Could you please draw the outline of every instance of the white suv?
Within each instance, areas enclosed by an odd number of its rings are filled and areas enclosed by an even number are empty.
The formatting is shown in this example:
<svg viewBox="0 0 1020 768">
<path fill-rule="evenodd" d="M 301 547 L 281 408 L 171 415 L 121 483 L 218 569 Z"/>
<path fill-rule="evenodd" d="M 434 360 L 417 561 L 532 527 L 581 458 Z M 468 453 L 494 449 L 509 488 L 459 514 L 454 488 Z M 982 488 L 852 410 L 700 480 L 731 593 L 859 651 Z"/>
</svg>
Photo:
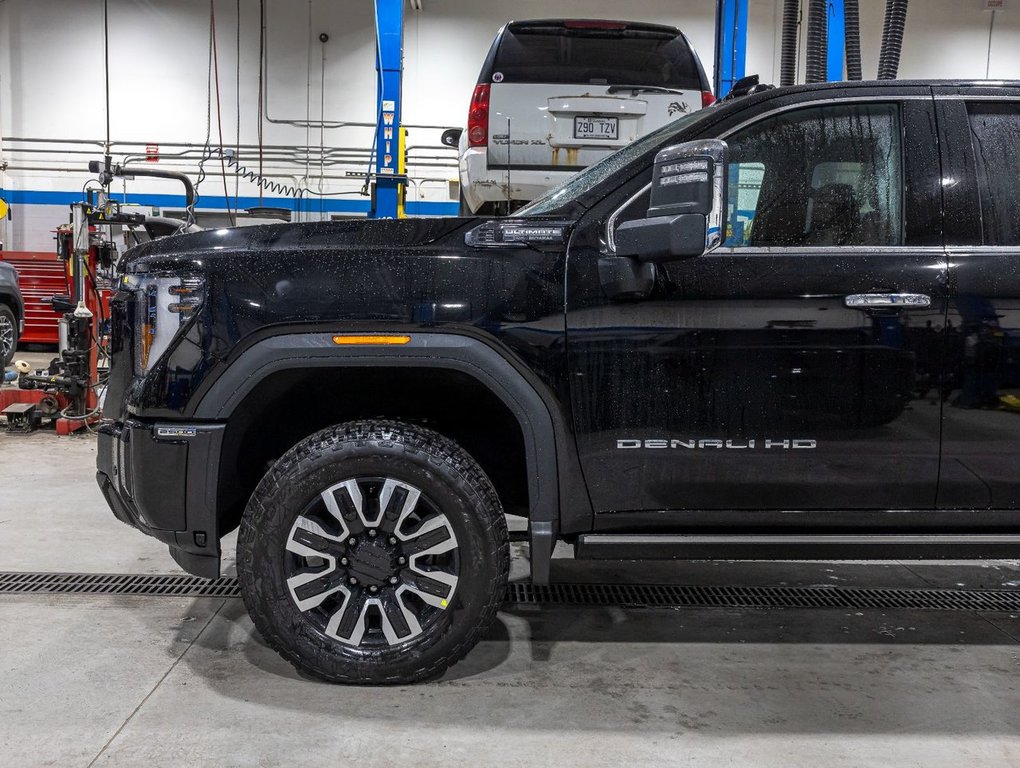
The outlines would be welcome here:
<svg viewBox="0 0 1020 768">
<path fill-rule="evenodd" d="M 484 62 L 470 105 L 467 128 L 458 139 L 462 215 L 508 213 L 559 184 L 578 171 L 675 118 L 711 104 L 714 98 L 699 58 L 684 35 L 675 27 L 635 22 L 599 20 L 513 20 L 499 31 Z"/>
</svg>

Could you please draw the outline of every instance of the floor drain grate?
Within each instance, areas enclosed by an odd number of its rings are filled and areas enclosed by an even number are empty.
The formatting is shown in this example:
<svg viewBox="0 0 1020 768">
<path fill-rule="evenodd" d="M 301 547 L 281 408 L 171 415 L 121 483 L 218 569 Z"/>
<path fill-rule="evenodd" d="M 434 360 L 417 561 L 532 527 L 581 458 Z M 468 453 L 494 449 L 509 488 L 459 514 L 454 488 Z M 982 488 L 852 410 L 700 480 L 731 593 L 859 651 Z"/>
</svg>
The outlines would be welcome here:
<svg viewBox="0 0 1020 768">
<path fill-rule="evenodd" d="M 758 608 L 905 609 L 953 611 L 1020 611 L 1020 590 L 974 590 L 829 587 L 646 585 L 560 583 L 547 586 L 518 582 L 509 585 L 506 600 L 511 605 L 561 605 L 580 606 Z M 157 575 L 0 572 L 0 594 L 59 594 L 194 597 L 239 597 L 239 588 L 235 578 L 209 580 L 187 575 Z"/>
<path fill-rule="evenodd" d="M 211 580 L 193 576 L 175 575 L 97 574 L 77 573 L 0 572 L 0 594 L 79 594 L 202 597 L 238 597 L 240 593 L 236 578 L 222 578 Z"/>
</svg>

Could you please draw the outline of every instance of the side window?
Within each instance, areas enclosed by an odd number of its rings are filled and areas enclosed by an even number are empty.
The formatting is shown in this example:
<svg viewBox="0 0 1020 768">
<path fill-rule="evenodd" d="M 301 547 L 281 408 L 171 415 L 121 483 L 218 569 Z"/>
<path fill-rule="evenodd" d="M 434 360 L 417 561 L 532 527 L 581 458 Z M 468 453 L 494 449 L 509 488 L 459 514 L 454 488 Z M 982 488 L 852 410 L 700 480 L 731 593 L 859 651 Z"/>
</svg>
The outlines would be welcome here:
<svg viewBox="0 0 1020 768">
<path fill-rule="evenodd" d="M 983 241 L 984 245 L 1020 245 L 1020 135 L 1020 104 L 968 104 L 971 139 L 975 155 Z"/>
<path fill-rule="evenodd" d="M 729 137 L 730 154 L 727 247 L 898 245 L 903 243 L 901 130 L 897 107 L 893 105 L 839 105 L 792 111 L 761 121 Z"/>
</svg>

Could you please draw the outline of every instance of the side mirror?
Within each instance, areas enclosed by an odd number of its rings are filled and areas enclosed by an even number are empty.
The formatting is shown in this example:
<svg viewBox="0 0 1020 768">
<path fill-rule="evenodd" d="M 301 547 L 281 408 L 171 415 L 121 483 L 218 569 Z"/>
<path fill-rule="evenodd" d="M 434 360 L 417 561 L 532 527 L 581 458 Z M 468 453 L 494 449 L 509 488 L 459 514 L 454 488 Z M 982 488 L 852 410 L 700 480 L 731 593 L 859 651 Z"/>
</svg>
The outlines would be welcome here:
<svg viewBox="0 0 1020 768">
<path fill-rule="evenodd" d="M 455 148 L 458 147 L 459 141 L 464 129 L 458 128 L 452 128 L 444 131 L 441 135 L 441 143 L 446 146 Z"/>
<path fill-rule="evenodd" d="M 723 239 L 722 225 L 726 202 L 728 146 L 721 140 L 710 139 L 690 142 L 664 149 L 656 155 L 648 213 L 645 218 L 623 223 L 615 232 L 615 255 L 633 257 L 642 262 L 664 262 L 704 254 L 719 246 Z"/>
</svg>

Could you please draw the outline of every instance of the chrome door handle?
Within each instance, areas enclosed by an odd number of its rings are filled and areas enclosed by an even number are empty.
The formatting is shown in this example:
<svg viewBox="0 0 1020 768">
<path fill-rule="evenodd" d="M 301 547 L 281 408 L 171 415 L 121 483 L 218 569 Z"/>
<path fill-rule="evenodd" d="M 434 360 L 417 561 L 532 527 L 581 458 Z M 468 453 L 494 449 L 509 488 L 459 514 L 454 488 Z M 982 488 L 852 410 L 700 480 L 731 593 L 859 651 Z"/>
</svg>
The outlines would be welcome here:
<svg viewBox="0 0 1020 768">
<path fill-rule="evenodd" d="M 914 309 L 931 307 L 931 299 L 928 295 L 915 293 L 864 293 L 862 294 L 852 294 L 845 297 L 846 307 L 859 309 L 882 308 Z"/>
</svg>

